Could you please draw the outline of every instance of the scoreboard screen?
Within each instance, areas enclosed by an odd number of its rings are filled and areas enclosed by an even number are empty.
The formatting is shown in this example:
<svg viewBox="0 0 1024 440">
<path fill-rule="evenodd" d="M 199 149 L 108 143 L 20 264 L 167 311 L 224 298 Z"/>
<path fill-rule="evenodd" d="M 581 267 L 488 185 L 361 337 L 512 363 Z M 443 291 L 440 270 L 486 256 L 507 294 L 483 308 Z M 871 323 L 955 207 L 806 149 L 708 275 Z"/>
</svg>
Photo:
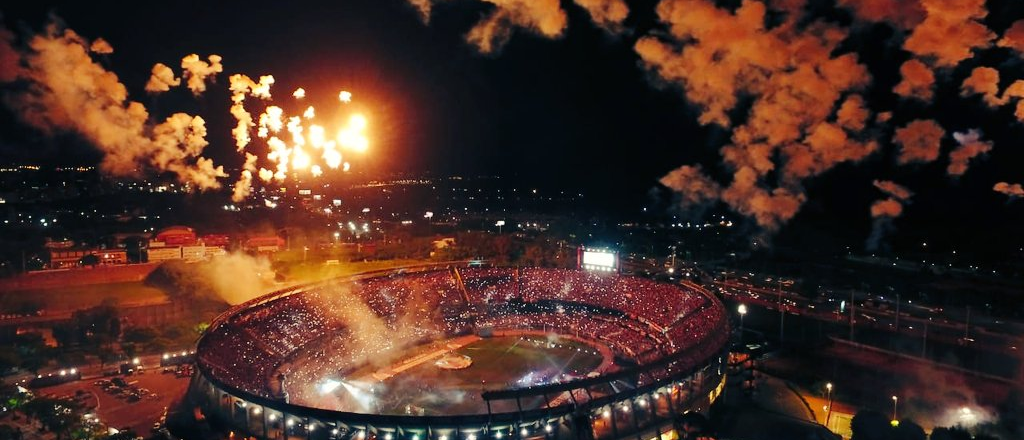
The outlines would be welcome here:
<svg viewBox="0 0 1024 440">
<path fill-rule="evenodd" d="M 580 263 L 580 267 L 587 270 L 605 271 L 610 272 L 617 271 L 618 265 L 617 257 L 616 253 L 608 251 L 590 250 L 583 249 L 581 253 Z"/>
</svg>

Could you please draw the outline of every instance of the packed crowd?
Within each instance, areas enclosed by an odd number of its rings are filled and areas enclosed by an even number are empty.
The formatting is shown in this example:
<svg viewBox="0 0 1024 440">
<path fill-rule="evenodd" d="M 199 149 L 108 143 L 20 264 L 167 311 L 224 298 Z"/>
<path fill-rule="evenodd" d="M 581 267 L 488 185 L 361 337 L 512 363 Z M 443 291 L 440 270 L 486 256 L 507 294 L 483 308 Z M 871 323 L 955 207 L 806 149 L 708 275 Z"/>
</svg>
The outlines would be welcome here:
<svg viewBox="0 0 1024 440">
<path fill-rule="evenodd" d="M 261 396 L 279 397 L 281 390 L 270 385 L 279 372 L 290 376 L 289 381 L 309 384 L 329 374 L 392 355 L 400 348 L 481 328 L 542 330 L 600 340 L 618 355 L 644 364 L 690 348 L 699 357 L 708 340 L 713 339 L 726 320 L 720 307 L 706 295 L 685 288 L 634 277 L 562 269 L 516 268 L 455 268 L 445 271 L 414 272 L 337 284 L 320 285 L 296 294 L 286 295 L 243 309 L 211 328 L 199 343 L 199 360 L 220 380 Z"/>
</svg>

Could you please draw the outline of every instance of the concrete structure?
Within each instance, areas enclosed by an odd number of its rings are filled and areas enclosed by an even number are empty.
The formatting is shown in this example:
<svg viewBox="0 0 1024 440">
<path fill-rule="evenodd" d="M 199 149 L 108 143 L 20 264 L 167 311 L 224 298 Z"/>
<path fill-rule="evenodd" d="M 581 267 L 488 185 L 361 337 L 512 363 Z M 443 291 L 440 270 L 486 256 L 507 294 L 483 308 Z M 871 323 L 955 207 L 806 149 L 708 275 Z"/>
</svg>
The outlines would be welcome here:
<svg viewBox="0 0 1024 440">
<path fill-rule="evenodd" d="M 701 306 L 689 310 L 686 317 L 670 316 L 671 325 L 663 327 L 664 333 L 649 336 L 686 335 L 655 354 L 632 359 L 616 370 L 562 382 L 519 388 L 488 390 L 480 394 L 482 405 L 474 413 L 423 416 L 374 412 L 348 412 L 291 404 L 277 369 L 284 363 L 326 348 L 317 334 L 335 334 L 343 329 L 325 329 L 301 323 L 316 309 L 300 309 L 328 286 L 367 281 L 376 286 L 371 294 L 388 290 L 387 284 L 412 276 L 452 276 L 462 293 L 449 296 L 448 301 L 463 301 L 485 321 L 493 308 L 504 318 L 516 308 L 478 302 L 455 267 L 426 265 L 417 267 L 383 271 L 281 290 L 236 306 L 213 321 L 198 343 L 196 360 L 197 372 L 190 385 L 190 396 L 205 414 L 238 435 L 281 440 L 492 440 L 553 439 L 598 440 L 673 438 L 674 422 L 686 410 L 705 410 L 721 395 L 726 379 L 729 327 L 722 304 L 707 290 L 664 285 L 679 292 L 680 298 L 698 299 Z M 620 319 L 623 326 L 651 328 L 646 324 L 662 318 L 637 316 L 586 302 L 593 292 L 580 291 L 569 300 L 563 298 L 535 299 L 539 305 L 588 308 L 605 314 L 605 319 Z M 515 268 L 516 284 L 526 278 L 568 273 L 542 269 L 523 275 Z M 668 333 L 678 324 L 685 332 Z M 595 341 L 604 335 L 590 335 Z M 319 327 L 324 321 L 316 318 Z"/>
</svg>

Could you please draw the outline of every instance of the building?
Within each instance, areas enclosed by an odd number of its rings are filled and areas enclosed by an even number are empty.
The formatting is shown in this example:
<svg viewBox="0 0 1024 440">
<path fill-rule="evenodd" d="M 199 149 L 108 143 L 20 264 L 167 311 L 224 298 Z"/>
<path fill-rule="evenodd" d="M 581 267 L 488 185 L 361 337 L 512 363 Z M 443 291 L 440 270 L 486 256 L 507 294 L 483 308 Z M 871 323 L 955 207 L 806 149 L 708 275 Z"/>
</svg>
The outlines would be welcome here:
<svg viewBox="0 0 1024 440">
<path fill-rule="evenodd" d="M 81 259 L 89 255 L 95 255 L 97 258 L 97 265 L 122 265 L 127 264 L 127 252 L 123 249 L 70 248 L 64 248 L 60 249 L 50 249 L 50 269 L 61 269 L 72 268 L 81 266 Z"/>
</svg>

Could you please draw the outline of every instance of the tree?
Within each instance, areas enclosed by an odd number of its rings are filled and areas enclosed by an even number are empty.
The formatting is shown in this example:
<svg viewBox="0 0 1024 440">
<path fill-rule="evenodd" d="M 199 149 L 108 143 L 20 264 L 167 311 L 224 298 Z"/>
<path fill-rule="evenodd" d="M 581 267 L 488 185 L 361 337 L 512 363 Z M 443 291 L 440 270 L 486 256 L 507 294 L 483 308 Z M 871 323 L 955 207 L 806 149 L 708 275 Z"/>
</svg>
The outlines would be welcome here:
<svg viewBox="0 0 1024 440">
<path fill-rule="evenodd" d="M 942 427 L 934 429 L 930 437 L 930 440 L 971 440 L 971 436 L 969 432 L 962 428 L 956 427 Z"/>
<path fill-rule="evenodd" d="M 133 343 L 122 343 L 121 348 L 124 353 L 127 357 L 132 358 L 137 354 L 137 346 Z"/>
<path fill-rule="evenodd" d="M 857 413 L 851 421 L 851 429 L 852 433 L 851 440 L 888 440 L 890 432 L 892 428 L 887 417 L 877 411 L 869 410 L 862 410 Z"/>
<path fill-rule="evenodd" d="M 5 375 L 22 364 L 22 359 L 15 350 L 0 349 L 0 377 Z"/>
<path fill-rule="evenodd" d="M 914 422 L 909 420 L 902 420 L 898 426 L 894 428 L 893 440 L 926 440 L 927 436 L 923 428 Z"/>
<path fill-rule="evenodd" d="M 99 257 L 95 254 L 88 254 L 82 257 L 81 257 L 79 261 L 79 265 L 84 266 L 90 266 L 94 267 L 99 265 L 100 261 Z"/>
<path fill-rule="evenodd" d="M 78 414 L 79 406 L 74 400 L 70 399 L 44 397 L 40 397 L 32 400 L 22 406 L 22 411 L 26 414 L 38 420 L 42 424 L 44 428 L 56 434 L 57 439 L 61 439 L 75 427 L 81 420 L 81 416 Z"/>
<path fill-rule="evenodd" d="M 116 360 L 117 354 L 113 349 L 107 346 L 102 346 L 97 352 L 97 356 L 100 362 L 101 370 L 105 368 L 105 365 Z"/>
<path fill-rule="evenodd" d="M 160 336 L 157 330 L 151 327 L 133 327 L 125 331 L 122 340 L 126 342 L 130 342 L 145 345 L 150 343 Z"/>
</svg>

